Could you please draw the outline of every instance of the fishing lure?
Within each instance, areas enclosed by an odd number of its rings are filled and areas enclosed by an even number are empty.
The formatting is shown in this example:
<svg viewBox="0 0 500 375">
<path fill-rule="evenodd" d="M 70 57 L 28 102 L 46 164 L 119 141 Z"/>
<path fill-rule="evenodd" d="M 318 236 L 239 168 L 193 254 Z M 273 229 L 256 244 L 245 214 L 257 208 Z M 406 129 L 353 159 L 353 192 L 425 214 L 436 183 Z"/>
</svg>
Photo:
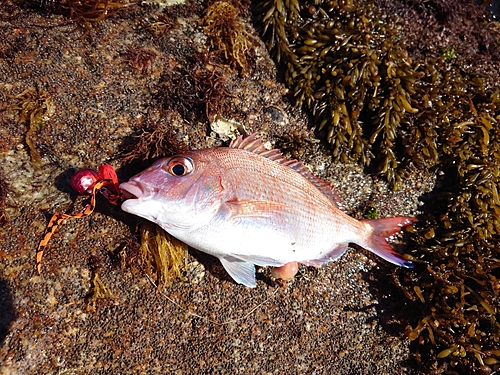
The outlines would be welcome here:
<svg viewBox="0 0 500 375">
<path fill-rule="evenodd" d="M 66 219 L 75 218 L 81 218 L 90 215 L 94 211 L 96 203 L 96 195 L 99 191 L 110 203 L 117 205 L 121 202 L 122 196 L 120 192 L 118 179 L 114 168 L 110 165 L 106 164 L 99 167 L 99 171 L 88 169 L 81 169 L 74 174 L 71 179 L 71 187 L 80 194 L 87 194 L 91 195 L 89 204 L 87 204 L 82 212 L 72 215 L 61 213 L 55 213 L 50 220 L 45 231 L 44 237 L 39 244 L 36 255 L 36 267 L 39 274 L 41 273 L 41 263 L 45 250 L 50 239 L 57 229 Z"/>
</svg>

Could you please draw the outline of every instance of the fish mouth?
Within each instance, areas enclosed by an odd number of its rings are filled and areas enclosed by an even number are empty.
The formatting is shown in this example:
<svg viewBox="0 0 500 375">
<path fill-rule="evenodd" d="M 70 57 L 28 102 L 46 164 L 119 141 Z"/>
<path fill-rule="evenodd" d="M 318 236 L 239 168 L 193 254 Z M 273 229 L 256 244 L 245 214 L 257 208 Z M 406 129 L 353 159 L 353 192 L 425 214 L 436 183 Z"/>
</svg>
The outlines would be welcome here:
<svg viewBox="0 0 500 375">
<path fill-rule="evenodd" d="M 121 192 L 123 201 L 124 200 L 133 199 L 138 199 L 143 198 L 144 200 L 145 196 L 147 196 L 146 192 L 142 189 L 140 185 L 133 181 L 129 181 L 129 182 L 120 183 L 119 188 Z"/>
</svg>

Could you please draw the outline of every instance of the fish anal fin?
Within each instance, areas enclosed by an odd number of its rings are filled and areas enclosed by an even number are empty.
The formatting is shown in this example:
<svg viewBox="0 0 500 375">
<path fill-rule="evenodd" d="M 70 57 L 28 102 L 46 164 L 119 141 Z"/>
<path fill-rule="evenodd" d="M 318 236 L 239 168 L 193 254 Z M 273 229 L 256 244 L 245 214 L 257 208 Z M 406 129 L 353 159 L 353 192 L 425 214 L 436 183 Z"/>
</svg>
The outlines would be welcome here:
<svg viewBox="0 0 500 375">
<path fill-rule="evenodd" d="M 323 264 L 328 262 L 333 261 L 339 258 L 344 254 L 347 249 L 348 245 L 348 243 L 339 243 L 341 244 L 336 244 L 332 249 L 325 254 L 325 256 L 320 258 L 311 260 L 303 261 L 299 262 L 309 266 L 313 266 L 318 268 L 322 266 Z"/>
<path fill-rule="evenodd" d="M 236 282 L 252 288 L 256 287 L 255 268 L 254 263 L 244 261 L 230 256 L 219 258 L 224 268 L 227 272 L 233 279 Z"/>
<path fill-rule="evenodd" d="M 294 159 L 290 159 L 283 157 L 282 153 L 276 149 L 268 149 L 264 146 L 264 142 L 261 138 L 256 138 L 255 133 L 245 137 L 241 135 L 231 142 L 229 146 L 231 148 L 243 149 L 269 159 L 277 163 L 290 168 L 300 174 L 315 186 L 326 196 L 335 203 L 339 209 L 344 210 L 344 206 L 342 200 L 332 185 L 328 182 L 312 174 L 304 164 Z"/>
<path fill-rule="evenodd" d="M 271 269 L 271 275 L 272 277 L 284 280 L 291 280 L 295 276 L 298 271 L 298 262 L 290 262 L 288 263 L 287 263 L 282 266 Z"/>
</svg>

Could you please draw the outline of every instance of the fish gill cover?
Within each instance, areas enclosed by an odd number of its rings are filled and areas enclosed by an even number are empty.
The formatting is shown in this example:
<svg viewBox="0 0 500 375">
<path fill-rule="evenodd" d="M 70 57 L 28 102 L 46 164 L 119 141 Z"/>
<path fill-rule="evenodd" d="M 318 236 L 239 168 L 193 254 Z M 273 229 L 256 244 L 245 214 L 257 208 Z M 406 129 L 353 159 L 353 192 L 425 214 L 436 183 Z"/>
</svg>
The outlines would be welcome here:
<svg viewBox="0 0 500 375">
<path fill-rule="evenodd" d="M 428 371 L 435 373 L 463 373 L 490 374 L 500 370 L 500 326 L 498 310 L 500 291 L 500 197 L 498 192 L 500 152 L 499 144 L 500 98 L 498 91 L 487 90 L 481 79 L 450 63 L 453 58 L 448 52 L 440 57 L 414 60 L 408 57 L 405 40 L 399 35 L 397 22 L 378 11 L 371 0 L 332 1 L 260 0 L 255 3 L 254 10 L 265 43 L 281 69 L 296 105 L 310 112 L 318 129 L 330 145 L 334 158 L 341 162 L 356 161 L 372 168 L 398 188 L 401 180 L 412 170 L 438 172 L 437 188 L 426 200 L 420 226 L 414 229 L 409 246 L 417 265 L 413 271 L 395 269 L 391 277 L 419 314 L 413 322 L 409 322 L 406 333 L 413 342 L 417 361 Z"/>
</svg>

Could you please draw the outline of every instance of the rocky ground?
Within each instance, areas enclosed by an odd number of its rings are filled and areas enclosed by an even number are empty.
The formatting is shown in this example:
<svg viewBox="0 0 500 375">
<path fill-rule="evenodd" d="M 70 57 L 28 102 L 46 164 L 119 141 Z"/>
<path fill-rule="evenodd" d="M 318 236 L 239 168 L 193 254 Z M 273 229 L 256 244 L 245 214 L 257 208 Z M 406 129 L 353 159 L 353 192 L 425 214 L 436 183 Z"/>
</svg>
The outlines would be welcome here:
<svg viewBox="0 0 500 375">
<path fill-rule="evenodd" d="M 0 10 L 0 191 L 7 191 L 1 204 L 0 249 L 0 374 L 133 374 L 137 373 L 214 374 L 418 374 L 404 330 L 408 318 L 404 297 L 388 282 L 389 265 L 362 249 L 352 249 L 340 260 L 318 270 L 304 267 L 292 283 L 273 282 L 267 269 L 260 269 L 256 290 L 233 283 L 217 260 L 190 248 L 188 262 L 199 261 L 206 271 L 199 284 L 176 281 L 160 290 L 154 286 L 138 259 L 138 220 L 99 197 L 96 211 L 90 217 L 66 221 L 52 238 L 43 261 L 41 276 L 35 271 L 35 253 L 51 214 L 58 212 L 79 212 L 88 198 L 77 197 L 68 184 L 74 169 L 112 163 L 123 181 L 149 164 L 146 159 L 192 148 L 215 147 L 228 142 L 225 133 L 209 124 L 218 116 L 235 123 L 232 133 L 257 132 L 289 155 L 301 159 L 312 171 L 335 184 L 350 214 L 359 217 L 372 205 L 381 216 L 418 214 L 420 196 L 433 188 L 434 175 L 417 174 L 397 193 L 356 165 L 332 165 L 328 151 L 315 137 L 306 115 L 289 105 L 286 88 L 276 79 L 277 73 L 248 14 L 241 14 L 254 46 L 249 74 L 223 64 L 211 55 L 211 46 L 203 27 L 205 4 L 193 3 L 164 8 L 156 4 L 131 5 L 102 20 L 71 21 L 64 12 L 54 12 L 57 2 L 18 3 L 4 0 Z M 380 6 L 401 17 L 405 37 L 415 40 L 411 54 L 435 54 L 451 44 L 464 64 L 486 76 L 491 87 L 497 85 L 498 60 L 488 58 L 488 30 L 479 28 L 478 13 L 451 11 L 438 0 L 434 9 L 424 2 L 380 2 Z M 420 49 L 417 35 L 430 43 Z M 470 25 L 468 34 L 456 25 Z M 450 37 L 438 39 L 445 29 Z"/>
</svg>

